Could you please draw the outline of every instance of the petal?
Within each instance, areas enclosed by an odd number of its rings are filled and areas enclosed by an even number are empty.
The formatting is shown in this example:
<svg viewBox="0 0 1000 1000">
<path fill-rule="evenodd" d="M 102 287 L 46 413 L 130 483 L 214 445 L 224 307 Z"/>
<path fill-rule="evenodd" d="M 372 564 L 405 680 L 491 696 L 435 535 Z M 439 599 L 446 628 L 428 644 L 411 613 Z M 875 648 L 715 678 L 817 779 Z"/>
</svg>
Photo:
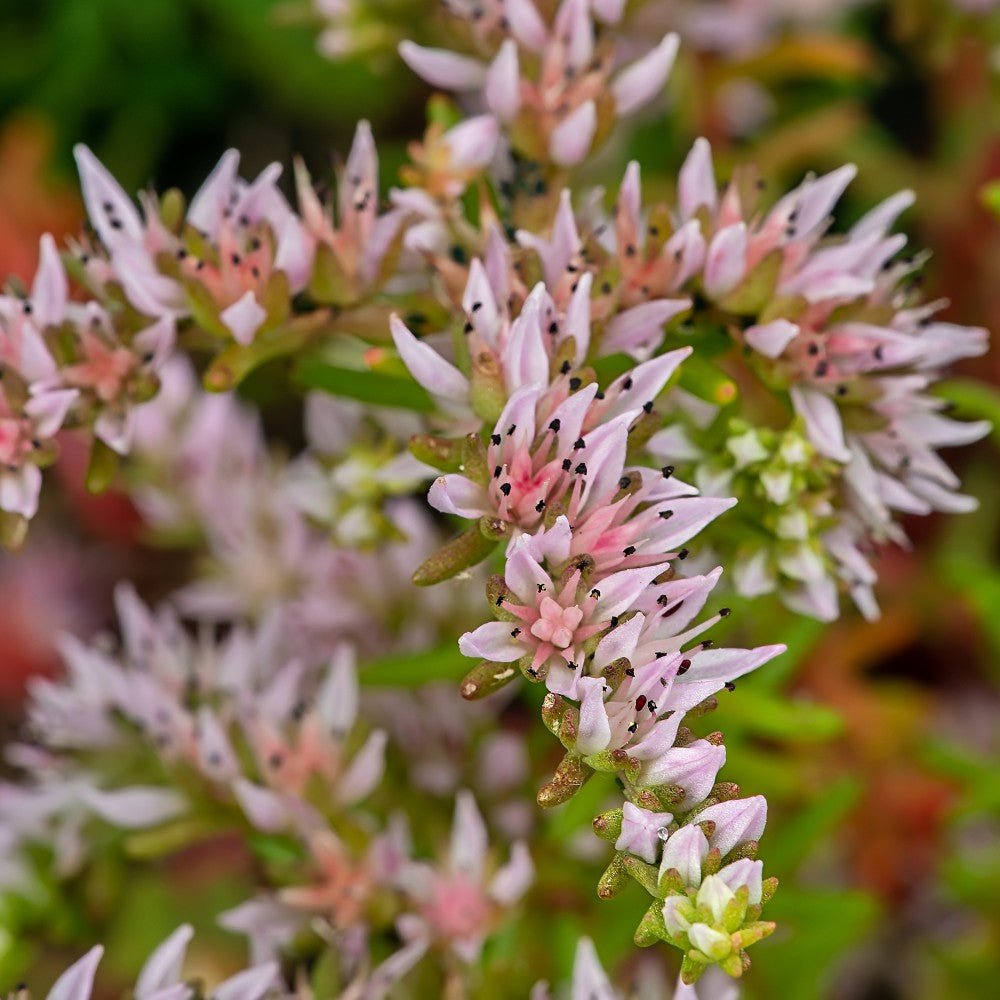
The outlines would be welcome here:
<svg viewBox="0 0 1000 1000">
<path fill-rule="evenodd" d="M 147 1000 L 147 994 L 167 986 L 176 984 L 179 979 L 187 947 L 193 936 L 193 927 L 189 924 L 183 924 L 156 948 L 147 960 L 138 976 L 135 988 L 135 1000 Z"/>
<path fill-rule="evenodd" d="M 278 793 L 241 777 L 232 784 L 233 793 L 240 807 L 251 824 L 258 830 L 268 833 L 277 833 L 287 828 L 291 817 L 283 799 Z"/>
<path fill-rule="evenodd" d="M 104 949 L 98 944 L 60 975 L 47 995 L 47 1000 L 90 1000 L 96 969 L 103 955 Z"/>
<path fill-rule="evenodd" d="M 490 883 L 489 892 L 492 898 L 504 906 L 511 906 L 523 896 L 530 886 L 534 878 L 535 869 L 529 852 L 524 842 L 518 841 L 511 846 L 511 856 L 507 863 L 497 870 Z"/>
<path fill-rule="evenodd" d="M 667 568 L 668 564 L 664 563 L 619 571 L 602 580 L 599 587 L 601 596 L 595 607 L 593 616 L 596 621 L 621 614 L 632 606 L 638 597 L 649 583 Z"/>
<path fill-rule="evenodd" d="M 710 144 L 703 138 L 697 138 L 681 168 L 678 183 L 678 198 L 681 217 L 685 220 L 691 219 L 702 205 L 706 206 L 713 215 L 717 206 L 717 188 Z"/>
<path fill-rule="evenodd" d="M 745 223 L 740 222 L 724 227 L 714 236 L 708 248 L 703 279 L 705 293 L 712 299 L 719 299 L 724 297 L 737 286 L 742 279 L 746 270 L 747 229 Z"/>
<path fill-rule="evenodd" d="M 611 739 L 610 723 L 604 703 L 605 682 L 603 678 L 581 676 L 577 682 L 577 689 L 580 700 L 580 714 L 577 740 L 575 748 L 581 754 L 588 755 L 600 752 L 609 746 Z"/>
<path fill-rule="evenodd" d="M 570 1000 L 617 1000 L 618 995 L 612 986 L 602 967 L 593 942 L 588 938 L 581 938 L 577 946 L 573 967 L 573 974 Z"/>
<path fill-rule="evenodd" d="M 519 642 L 510 635 L 515 625 L 505 622 L 487 622 L 473 631 L 463 634 L 459 639 L 459 649 L 464 656 L 475 657 L 496 662 L 512 662 L 524 656 L 529 650 L 523 643 Z"/>
<path fill-rule="evenodd" d="M 660 551 L 670 551 L 687 541 L 700 532 L 703 528 L 737 503 L 736 498 L 687 497 L 668 501 L 670 509 L 674 511 L 673 516 L 660 522 L 663 526 L 662 532 L 657 524 L 652 534 Z"/>
<path fill-rule="evenodd" d="M 338 799 L 342 804 L 351 805 L 368 796 L 381 782 L 385 769 L 385 750 L 387 742 L 387 734 L 381 730 L 375 730 L 368 737 L 341 775 L 338 787 Z"/>
<path fill-rule="evenodd" d="M 112 248 L 123 242 L 142 243 L 144 230 L 139 213 L 132 202 L 107 170 L 85 145 L 77 144 L 73 150 L 80 176 L 82 191 L 89 218 L 105 246 Z M 112 226 L 112 220 L 118 223 L 118 227 Z"/>
<path fill-rule="evenodd" d="M 277 962 L 270 962 L 240 972 L 221 983 L 211 992 L 212 1000 L 260 1000 L 271 988 L 277 984 L 278 966 Z"/>
<path fill-rule="evenodd" d="M 251 343 L 267 316 L 266 310 L 258 303 L 253 291 L 248 290 L 241 298 L 220 313 L 220 319 L 228 327 L 236 341 L 245 346 Z"/>
<path fill-rule="evenodd" d="M 469 791 L 463 789 L 456 792 L 456 801 L 449 850 L 449 861 L 452 872 L 465 875 L 473 882 L 478 882 L 482 876 L 488 845 L 488 839 L 485 823 L 472 795 Z"/>
<path fill-rule="evenodd" d="M 517 45 L 513 38 L 508 38 L 502 44 L 487 73 L 484 94 L 487 106 L 503 122 L 509 122 L 516 118 L 520 109 L 520 78 Z"/>
<path fill-rule="evenodd" d="M 402 59 L 415 73 L 433 86 L 450 91 L 465 91 L 478 90 L 485 83 L 486 67 L 478 60 L 457 54 L 448 50 L 428 48 L 407 40 L 400 43 L 398 50 Z"/>
<path fill-rule="evenodd" d="M 690 299 L 657 299 L 645 302 L 619 313 L 610 320 L 601 341 L 601 353 L 605 355 L 620 351 L 639 357 L 646 356 L 662 343 L 664 323 L 692 307 Z M 682 357 L 691 352 L 689 348 L 684 350 Z"/>
<path fill-rule="evenodd" d="M 352 727 L 357 716 L 360 694 L 353 650 L 347 644 L 339 646 L 331 660 L 325 677 L 315 697 L 315 705 L 317 713 L 325 728 L 336 735 L 346 734 Z"/>
<path fill-rule="evenodd" d="M 715 829 L 710 839 L 711 846 L 719 849 L 720 854 L 724 857 L 738 845 L 745 842 L 758 840 L 763 833 L 766 824 L 767 810 L 767 802 L 763 796 L 759 795 L 743 799 L 737 799 L 715 804 L 697 814 L 696 822 L 712 821 L 715 825 Z"/>
<path fill-rule="evenodd" d="M 88 807 L 110 824 L 126 829 L 139 829 L 160 824 L 175 817 L 187 809 L 187 802 L 180 794 L 172 790 L 152 787 L 133 786 L 127 788 L 112 790 L 86 789 L 81 797 Z"/>
<path fill-rule="evenodd" d="M 850 461 L 851 456 L 844 439 L 844 431 L 838 407 L 832 399 L 821 392 L 802 386 L 795 386 L 790 391 L 791 398 L 796 411 L 805 421 L 808 436 L 817 449 L 824 455 L 836 461 L 843 463 Z"/>
<path fill-rule="evenodd" d="M 758 352 L 771 359 L 778 358 L 799 333 L 799 326 L 785 319 L 778 319 L 768 323 L 749 327 L 744 333 L 745 341 Z"/>
<path fill-rule="evenodd" d="M 616 103 L 616 109 L 619 116 L 629 115 L 653 98 L 661 91 L 673 66 L 679 46 L 679 36 L 671 32 L 663 38 L 657 47 L 624 69 L 611 84 L 611 91 Z"/>
<path fill-rule="evenodd" d="M 42 392 L 29 398 L 24 407 L 24 412 L 32 420 L 36 436 L 43 438 L 52 437 L 60 429 L 71 406 L 80 394 L 74 389 L 56 389 Z"/>
<path fill-rule="evenodd" d="M 444 513 L 452 514 L 469 519 L 475 519 L 491 513 L 484 488 L 480 484 L 475 483 L 458 473 L 453 473 L 437 477 L 430 487 L 427 499 L 431 507 Z"/>
<path fill-rule="evenodd" d="M 229 208 L 232 196 L 236 188 L 240 154 L 236 149 L 228 149 L 222 156 L 191 201 L 186 221 L 196 229 L 215 239 L 224 216 L 224 212 Z"/>
<path fill-rule="evenodd" d="M 429 346 L 417 339 L 396 315 L 392 314 L 390 318 L 391 331 L 396 348 L 413 377 L 432 394 L 457 402 L 467 402 L 469 394 L 469 384 L 464 375 Z"/>
<path fill-rule="evenodd" d="M 589 99 L 564 118 L 562 122 L 553 129 L 549 139 L 549 153 L 554 163 L 566 167 L 574 166 L 581 162 L 590 150 L 597 127 L 596 105 Z"/>
<path fill-rule="evenodd" d="M 661 874 L 673 868 L 678 871 L 685 885 L 690 886 L 698 886 L 702 876 L 702 864 L 710 848 L 708 840 L 699 826 L 692 824 L 681 828 L 669 836 L 664 846 L 660 866 Z"/>
<path fill-rule="evenodd" d="M 40 238 L 39 263 L 32 285 L 31 294 L 32 314 L 34 322 L 39 328 L 59 324 L 64 317 L 68 295 L 68 284 L 65 272 L 53 237 L 47 233 Z"/>
<path fill-rule="evenodd" d="M 545 23 L 532 0 L 505 0 L 504 11 L 512 36 L 527 49 L 534 52 L 542 52 L 548 41 L 548 33 Z"/>
<path fill-rule="evenodd" d="M 472 169 L 476 170 L 486 167 L 494 158 L 499 137 L 499 129 L 496 118 L 491 115 L 482 115 L 464 120 L 447 131 L 441 138 L 441 142 L 449 148 L 451 156 L 451 166 L 459 171 Z"/>
</svg>

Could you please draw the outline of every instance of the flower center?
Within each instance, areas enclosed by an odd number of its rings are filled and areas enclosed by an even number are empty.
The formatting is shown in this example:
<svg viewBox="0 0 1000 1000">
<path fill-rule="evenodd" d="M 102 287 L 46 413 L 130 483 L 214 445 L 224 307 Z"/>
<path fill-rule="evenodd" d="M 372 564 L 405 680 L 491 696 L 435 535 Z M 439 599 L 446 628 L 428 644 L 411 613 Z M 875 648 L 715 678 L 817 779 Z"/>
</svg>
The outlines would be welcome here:
<svg viewBox="0 0 1000 1000">
<path fill-rule="evenodd" d="M 563 607 L 550 597 L 546 596 L 542 600 L 539 607 L 540 617 L 530 628 L 532 635 L 544 642 L 549 642 L 558 649 L 565 649 L 572 644 L 575 630 L 583 619 L 583 611 L 575 605 L 567 608 Z"/>
</svg>

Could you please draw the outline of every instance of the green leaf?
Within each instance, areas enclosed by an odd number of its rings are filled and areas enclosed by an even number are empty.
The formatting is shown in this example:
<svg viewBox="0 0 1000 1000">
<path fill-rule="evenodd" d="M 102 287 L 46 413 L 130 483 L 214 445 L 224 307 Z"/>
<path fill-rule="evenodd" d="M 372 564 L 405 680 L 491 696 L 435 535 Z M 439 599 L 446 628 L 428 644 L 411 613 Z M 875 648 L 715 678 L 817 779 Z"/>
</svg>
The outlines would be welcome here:
<svg viewBox="0 0 1000 1000">
<path fill-rule="evenodd" d="M 385 657 L 368 663 L 360 668 L 359 677 L 362 684 L 368 686 L 387 686 L 416 687 L 432 681 L 450 680 L 457 684 L 468 668 L 470 660 L 461 654 L 456 642 L 449 642 L 434 649 L 414 654 L 402 654 Z"/>
<path fill-rule="evenodd" d="M 314 389 L 376 405 L 427 412 L 434 409 L 434 405 L 428 393 L 416 382 L 376 372 L 338 367 L 319 360 L 303 360 L 296 365 L 295 376 L 299 382 L 307 388 Z"/>
</svg>

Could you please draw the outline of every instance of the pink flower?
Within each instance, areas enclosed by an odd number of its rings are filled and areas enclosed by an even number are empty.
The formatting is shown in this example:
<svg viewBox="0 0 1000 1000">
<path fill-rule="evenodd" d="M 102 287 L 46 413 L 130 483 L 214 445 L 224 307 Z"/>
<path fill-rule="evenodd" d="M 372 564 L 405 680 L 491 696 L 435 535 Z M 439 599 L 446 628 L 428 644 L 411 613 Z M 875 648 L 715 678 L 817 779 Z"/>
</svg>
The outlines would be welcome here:
<svg viewBox="0 0 1000 1000">
<path fill-rule="evenodd" d="M 500 662 L 523 661 L 526 672 L 543 680 L 552 667 L 561 667 L 557 674 L 561 677 L 567 670 L 574 676 L 585 663 L 584 643 L 614 625 L 613 620 L 631 607 L 641 592 L 666 567 L 666 563 L 622 571 L 603 578 L 598 589 L 583 583 L 581 569 L 569 566 L 558 585 L 532 555 L 528 542 L 516 541 L 508 552 L 504 578 L 508 594 L 497 601 L 507 620 L 488 623 L 460 637 L 459 646 L 464 655 Z"/>
</svg>

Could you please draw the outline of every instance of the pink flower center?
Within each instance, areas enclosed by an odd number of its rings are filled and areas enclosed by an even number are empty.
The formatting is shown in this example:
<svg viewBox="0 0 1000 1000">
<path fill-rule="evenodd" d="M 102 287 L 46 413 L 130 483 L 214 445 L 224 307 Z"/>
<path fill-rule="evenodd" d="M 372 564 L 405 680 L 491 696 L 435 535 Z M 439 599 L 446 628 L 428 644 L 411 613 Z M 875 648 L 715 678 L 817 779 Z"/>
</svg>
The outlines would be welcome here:
<svg viewBox="0 0 1000 1000">
<path fill-rule="evenodd" d="M 550 643 L 558 649 L 565 649 L 572 644 L 575 631 L 583 619 L 583 611 L 575 605 L 567 608 L 563 607 L 550 597 L 546 596 L 542 600 L 539 607 L 540 618 L 531 625 L 531 633 L 541 641 Z"/>
<path fill-rule="evenodd" d="M 432 899 L 424 906 L 424 916 L 440 937 L 447 939 L 465 938 L 482 932 L 489 921 L 490 907 L 481 887 L 460 876 L 450 878 L 440 878 L 434 882 Z"/>
<path fill-rule="evenodd" d="M 25 457 L 32 449 L 30 430 L 26 421 L 17 419 L 0 419 L 0 464 L 13 468 L 19 467 L 23 462 Z"/>
</svg>

